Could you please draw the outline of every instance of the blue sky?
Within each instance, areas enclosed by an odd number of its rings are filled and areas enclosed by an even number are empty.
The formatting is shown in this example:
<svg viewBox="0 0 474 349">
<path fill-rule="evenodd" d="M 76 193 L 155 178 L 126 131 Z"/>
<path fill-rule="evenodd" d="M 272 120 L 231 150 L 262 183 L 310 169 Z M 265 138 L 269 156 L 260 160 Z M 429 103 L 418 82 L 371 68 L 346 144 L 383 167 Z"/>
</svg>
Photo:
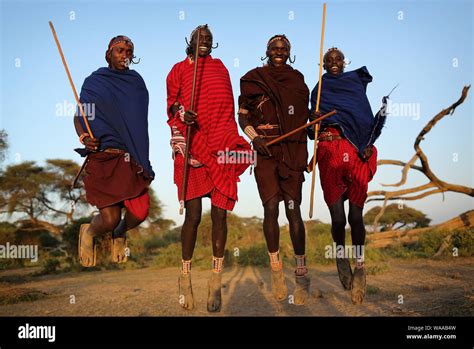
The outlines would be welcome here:
<svg viewBox="0 0 474 349">
<path fill-rule="evenodd" d="M 33 159 L 41 163 L 48 158 L 68 158 L 78 161 L 82 160 L 72 150 L 79 145 L 72 123 L 72 115 L 58 115 L 58 108 L 65 103 L 75 103 L 48 25 L 48 20 L 53 20 L 78 92 L 85 77 L 98 68 L 105 65 L 104 52 L 111 37 L 123 33 L 135 42 L 135 52 L 142 62 L 134 67 L 144 78 L 150 93 L 149 125 L 151 161 L 156 173 L 154 188 L 165 205 L 164 215 L 180 224 L 169 142 L 169 129 L 166 123 L 166 77 L 173 64 L 184 58 L 185 38 L 199 24 L 208 23 L 219 46 L 212 54 L 222 60 L 229 70 L 236 100 L 239 94 L 239 78 L 249 70 L 260 65 L 268 38 L 275 34 L 285 33 L 292 43 L 292 53 L 296 55 L 294 67 L 302 72 L 310 89 L 317 83 L 322 7 L 321 1 L 68 1 L 1 1 L 0 126 L 9 133 L 10 147 L 6 164 Z M 379 150 L 379 158 L 408 161 L 413 154 L 414 139 L 425 124 L 437 113 L 458 99 L 463 86 L 473 82 L 473 5 L 471 1 L 333 1 L 327 3 L 325 49 L 337 45 L 352 63 L 346 69 L 351 70 L 366 65 L 374 78 L 367 91 L 374 112 L 380 107 L 381 99 L 396 83 L 400 84 L 390 98 L 394 106 L 406 105 L 414 108 L 411 114 L 389 116 L 384 132 L 376 144 Z M 445 117 L 427 136 L 422 146 L 436 175 L 447 182 L 473 186 L 473 106 L 472 92 L 452 117 Z M 459 194 L 449 193 L 444 196 L 436 195 L 407 204 L 424 211 L 436 223 L 474 207 L 472 198 Z M 254 178 L 246 171 L 239 185 L 239 201 L 234 212 L 242 216 L 263 215 Z M 381 166 L 369 187 L 370 191 L 381 188 L 380 183 L 396 183 L 400 174 L 399 167 Z M 329 223 L 329 214 L 317 179 L 315 217 Z M 303 190 L 302 218 L 308 219 L 310 176 L 307 175 Z M 406 184 L 413 186 L 426 183 L 425 176 L 412 171 Z M 205 209 L 210 207 L 209 200 L 205 200 Z"/>
</svg>

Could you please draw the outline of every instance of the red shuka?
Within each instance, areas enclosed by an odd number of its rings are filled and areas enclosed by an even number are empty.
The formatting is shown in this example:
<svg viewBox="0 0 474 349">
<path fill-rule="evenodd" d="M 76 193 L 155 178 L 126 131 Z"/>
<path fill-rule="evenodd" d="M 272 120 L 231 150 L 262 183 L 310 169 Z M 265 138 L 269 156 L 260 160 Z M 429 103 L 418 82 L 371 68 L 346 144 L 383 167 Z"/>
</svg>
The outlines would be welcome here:
<svg viewBox="0 0 474 349">
<path fill-rule="evenodd" d="M 374 151 L 370 158 L 366 161 L 360 159 L 357 148 L 344 138 L 336 140 L 318 142 L 317 160 L 320 173 L 320 179 L 325 201 L 328 206 L 332 206 L 342 195 L 346 194 L 347 199 L 352 203 L 362 208 L 367 198 L 368 183 L 372 180 L 377 168 L 377 150 L 374 145 Z M 341 133 L 336 128 L 330 127 L 327 130 L 336 135 Z"/>
<path fill-rule="evenodd" d="M 195 93 L 194 110 L 197 114 L 197 126 L 193 125 L 192 143 L 190 147 L 190 152 L 195 159 L 202 163 L 202 167 L 189 167 L 189 175 L 186 196 L 186 200 L 204 196 L 211 193 L 212 203 L 224 209 L 231 210 L 237 200 L 237 184 L 239 177 L 246 169 L 250 165 L 249 161 L 239 164 L 221 163 L 218 158 L 220 152 L 233 151 L 238 151 L 250 153 L 250 145 L 243 137 L 239 136 L 237 126 L 234 117 L 234 102 L 231 83 L 227 69 L 219 59 L 215 59 L 209 56 L 198 59 L 198 68 Z M 187 110 L 190 106 L 190 102 L 194 69 L 194 63 L 191 59 L 188 58 L 174 65 L 167 78 L 167 100 L 168 122 L 170 128 L 177 127 L 181 134 L 186 138 L 186 126 L 180 118 L 170 113 L 170 108 L 176 101 Z M 184 162 L 180 154 L 175 155 L 175 183 L 178 188 L 178 197 L 181 197 L 183 169 Z M 213 201 L 214 196 L 221 199 Z M 222 200 L 223 196 L 229 200 Z"/>
</svg>

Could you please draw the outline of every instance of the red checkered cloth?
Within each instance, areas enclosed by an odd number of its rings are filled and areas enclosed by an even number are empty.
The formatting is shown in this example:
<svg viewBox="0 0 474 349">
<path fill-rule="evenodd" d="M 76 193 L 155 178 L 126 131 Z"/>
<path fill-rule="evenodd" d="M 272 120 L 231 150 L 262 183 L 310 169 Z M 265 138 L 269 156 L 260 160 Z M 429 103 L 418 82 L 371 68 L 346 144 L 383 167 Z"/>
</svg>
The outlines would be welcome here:
<svg viewBox="0 0 474 349">
<path fill-rule="evenodd" d="M 342 139 L 329 141 L 320 141 L 318 144 L 317 162 L 320 173 L 320 180 L 323 191 L 325 201 L 328 206 L 333 205 L 345 192 L 350 202 L 360 207 L 363 207 L 367 197 L 368 184 L 375 174 L 377 167 L 377 150 L 374 145 L 374 151 L 371 157 L 367 161 L 363 161 L 358 155 L 357 149 L 346 139 Z M 334 128 L 330 128 L 331 134 L 341 134 L 338 130 Z"/>
<path fill-rule="evenodd" d="M 215 201 L 223 201 L 221 196 L 225 196 L 228 200 L 237 201 L 237 184 L 239 177 L 251 163 L 249 162 L 241 164 L 218 163 L 218 152 L 233 151 L 247 152 L 250 156 L 251 148 L 248 142 L 238 134 L 237 125 L 234 118 L 234 103 L 231 83 L 227 69 L 219 59 L 213 59 L 210 55 L 198 60 L 198 72 L 195 97 L 194 110 L 197 114 L 197 126 L 193 126 L 192 144 L 189 151 L 195 159 L 204 165 L 198 168 L 190 168 L 186 199 L 201 196 L 210 192 L 221 199 Z M 174 65 L 167 78 L 167 98 L 168 124 L 172 130 L 174 125 L 186 139 L 186 126 L 180 119 L 169 112 L 171 106 L 176 102 L 188 110 L 192 86 L 194 62 L 188 58 Z M 175 154 L 175 183 L 178 188 L 178 198 L 181 191 L 182 180 L 182 156 Z M 220 203 L 220 206 L 233 207 L 232 205 Z"/>
<path fill-rule="evenodd" d="M 227 210 L 233 210 L 236 200 L 231 199 L 219 192 L 215 187 L 205 167 L 195 167 L 189 166 L 188 184 L 186 194 L 186 200 L 189 200 L 200 197 L 207 196 L 211 197 L 211 204 L 217 207 Z M 178 197 L 181 197 L 183 175 L 184 173 L 184 157 L 178 153 L 177 153 L 174 160 L 174 182 L 177 186 L 178 190 Z"/>
</svg>

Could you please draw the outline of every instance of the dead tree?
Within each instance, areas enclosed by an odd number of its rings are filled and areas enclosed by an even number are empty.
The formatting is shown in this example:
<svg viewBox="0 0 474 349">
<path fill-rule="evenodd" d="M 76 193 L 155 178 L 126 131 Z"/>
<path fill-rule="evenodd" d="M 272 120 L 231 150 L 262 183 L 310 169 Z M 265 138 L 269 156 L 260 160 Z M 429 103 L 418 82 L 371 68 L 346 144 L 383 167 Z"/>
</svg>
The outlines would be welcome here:
<svg viewBox="0 0 474 349">
<path fill-rule="evenodd" d="M 402 166 L 402 178 L 398 183 L 390 184 L 381 184 L 384 186 L 399 187 L 405 184 L 408 176 L 408 170 L 413 169 L 422 172 L 430 182 L 420 186 L 405 189 L 390 191 L 379 190 L 369 192 L 367 202 L 374 201 L 384 201 L 382 208 L 379 213 L 374 219 L 373 227 L 375 232 L 380 218 L 381 218 L 385 211 L 388 201 L 397 200 L 417 200 L 434 194 L 448 192 L 446 191 L 461 193 L 474 197 L 474 188 L 450 183 L 444 181 L 438 178 L 433 172 L 429 165 L 427 157 L 420 147 L 420 144 L 426 134 L 446 115 L 452 115 L 457 107 L 464 102 L 470 87 L 470 85 L 463 88 L 460 99 L 447 108 L 441 111 L 427 123 L 417 137 L 414 144 L 415 153 L 411 159 L 406 163 L 398 160 L 379 160 L 377 165 L 391 165 Z M 415 164 L 418 159 L 421 163 L 421 166 Z M 407 195 L 417 193 L 416 195 L 407 196 Z"/>
</svg>

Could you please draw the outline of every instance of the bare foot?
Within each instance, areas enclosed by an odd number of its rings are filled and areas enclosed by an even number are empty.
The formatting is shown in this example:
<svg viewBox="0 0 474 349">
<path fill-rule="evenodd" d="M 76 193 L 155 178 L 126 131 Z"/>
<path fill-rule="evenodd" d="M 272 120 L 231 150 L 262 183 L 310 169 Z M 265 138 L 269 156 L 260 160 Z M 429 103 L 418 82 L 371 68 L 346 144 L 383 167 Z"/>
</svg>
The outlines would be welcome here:
<svg viewBox="0 0 474 349">
<path fill-rule="evenodd" d="M 208 282 L 208 291 L 207 310 L 210 312 L 220 312 L 222 300 L 221 299 L 221 273 L 216 273 L 212 272 L 212 276 Z"/>
<path fill-rule="evenodd" d="M 88 230 L 90 224 L 82 224 L 80 228 L 79 241 L 78 246 L 79 250 L 78 252 L 80 260 L 81 265 L 85 267 L 92 267 L 96 265 L 96 248 L 93 235 L 90 234 Z"/>
<path fill-rule="evenodd" d="M 190 274 L 183 274 L 181 273 L 178 281 L 179 285 L 179 302 L 182 307 L 187 310 L 192 310 L 194 307 L 194 301 Z"/>
<path fill-rule="evenodd" d="M 273 271 L 272 269 L 271 274 L 271 283 L 272 293 L 276 300 L 281 301 L 285 299 L 286 299 L 288 290 L 287 291 L 287 287 L 285 283 L 285 279 L 282 270 L 278 271 Z"/>
</svg>

